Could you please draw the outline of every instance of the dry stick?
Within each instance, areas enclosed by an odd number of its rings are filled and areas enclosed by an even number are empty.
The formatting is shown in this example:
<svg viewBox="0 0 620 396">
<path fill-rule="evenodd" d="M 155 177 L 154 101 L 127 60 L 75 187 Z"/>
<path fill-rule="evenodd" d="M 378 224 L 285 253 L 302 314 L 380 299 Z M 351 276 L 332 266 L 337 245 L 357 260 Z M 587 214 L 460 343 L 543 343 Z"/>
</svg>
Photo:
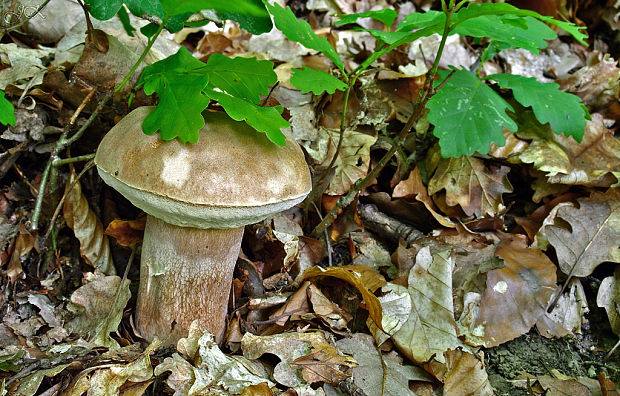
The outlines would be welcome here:
<svg viewBox="0 0 620 396">
<path fill-rule="evenodd" d="M 327 229 L 325 229 L 324 234 L 326 243 L 328 258 L 328 267 L 332 267 L 333 263 L 332 256 L 332 250 L 330 240 Z M 317 214 L 322 221 L 323 217 L 319 209 L 314 201 L 311 202 Z"/>
<path fill-rule="evenodd" d="M 413 126 L 421 116 L 425 106 L 433 89 L 433 83 L 439 64 L 450 28 L 449 26 L 454 9 L 452 8 L 446 12 L 446 19 L 441 42 L 432 69 L 426 76 L 424 87 L 419 92 L 418 99 L 416 100 L 412 114 L 405 125 L 400 132 L 390 150 L 382 157 L 374 168 L 369 172 L 365 178 L 357 181 L 349 192 L 338 200 L 336 204 L 314 230 L 310 235 L 316 238 L 323 233 L 325 229 L 331 225 L 337 216 L 338 212 L 352 203 L 360 191 L 368 186 L 379 174 L 399 148 Z M 447 77 L 443 82 L 447 81 Z"/>
</svg>

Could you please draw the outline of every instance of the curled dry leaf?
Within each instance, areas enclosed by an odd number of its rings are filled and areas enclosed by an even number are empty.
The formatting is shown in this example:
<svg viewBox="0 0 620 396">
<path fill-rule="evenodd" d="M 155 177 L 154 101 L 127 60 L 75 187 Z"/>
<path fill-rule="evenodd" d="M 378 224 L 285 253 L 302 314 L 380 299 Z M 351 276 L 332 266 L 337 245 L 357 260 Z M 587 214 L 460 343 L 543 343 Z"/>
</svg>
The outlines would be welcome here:
<svg viewBox="0 0 620 396">
<path fill-rule="evenodd" d="M 6 272 L 11 282 L 15 282 L 23 272 L 22 267 L 22 259 L 31 251 L 34 246 L 34 237 L 24 229 L 20 231 L 19 235 L 15 239 L 13 251 Z"/>
<path fill-rule="evenodd" d="M 126 220 L 114 219 L 107 227 L 104 234 L 111 236 L 116 239 L 117 243 L 123 246 L 129 247 L 144 240 L 143 239 L 146 220 Z"/>
<path fill-rule="evenodd" d="M 486 166 L 479 158 L 462 156 L 458 158 L 445 158 L 441 160 L 435 173 L 429 182 L 428 192 L 431 196 L 445 188 L 446 193 L 445 202 L 450 206 L 460 205 L 464 212 L 470 216 L 483 217 L 487 215 L 494 216 L 505 210 L 502 198 L 503 193 L 512 192 L 512 187 L 507 177 L 510 168 L 506 166 Z"/>
<path fill-rule="evenodd" d="M 610 188 L 605 193 L 595 192 L 591 194 L 590 198 L 578 200 L 578 207 L 570 203 L 563 203 L 556 206 L 545 220 L 540 232 L 550 243 L 555 248 L 560 268 L 565 274 L 580 277 L 588 276 L 599 264 L 606 261 L 620 262 L 620 188 Z"/>
<path fill-rule="evenodd" d="M 81 186 L 77 178 L 76 172 L 72 169 L 68 179 L 65 191 L 66 197 L 64 204 L 63 211 L 64 216 L 67 226 L 73 230 L 76 237 L 80 242 L 80 251 L 81 255 L 88 264 L 98 269 L 107 275 L 114 275 L 115 271 L 114 264 L 110 253 L 108 237 L 103 233 L 103 227 L 100 221 L 95 214 L 90 208 L 87 199 L 82 193 Z"/>
<path fill-rule="evenodd" d="M 438 212 L 427 191 L 427 190 L 422 181 L 419 169 L 417 167 L 412 171 L 410 173 L 408 179 L 402 181 L 397 185 L 395 187 L 391 198 L 403 198 L 412 197 L 423 203 L 426 208 L 431 214 L 442 226 L 453 228 L 456 226 L 449 218 L 442 215 Z"/>
<path fill-rule="evenodd" d="M 537 329 L 541 335 L 548 338 L 555 337 L 562 337 L 572 333 L 581 333 L 582 318 L 589 311 L 585 292 L 578 278 L 572 278 L 568 286 L 567 291 L 560 296 L 557 301 L 551 312 L 546 312 L 538 320 L 536 324 Z M 560 287 L 556 288 L 559 292 Z"/>
<path fill-rule="evenodd" d="M 490 396 L 494 395 L 493 389 L 489 381 L 487 373 L 484 367 L 484 357 L 481 351 L 480 356 L 458 350 L 449 350 L 444 353 L 446 360 L 447 372 L 445 377 L 443 394 L 453 396 L 466 396 L 470 395 L 483 396 Z"/>
<path fill-rule="evenodd" d="M 615 334 L 620 336 L 620 265 L 618 265 L 613 276 L 605 278 L 601 284 L 600 284 L 597 296 L 597 306 L 605 308 L 609 319 L 612 330 Z"/>
<path fill-rule="evenodd" d="M 241 356 L 227 356 L 219 348 L 215 341 L 214 336 L 201 326 L 197 319 L 190 326 L 188 337 L 178 341 L 177 349 L 182 355 L 176 353 L 165 359 L 162 363 L 155 367 L 154 373 L 156 377 L 167 371 L 171 372 L 166 383 L 180 396 L 194 396 L 205 395 L 222 396 L 240 393 L 249 386 L 266 382 L 269 387 L 276 385 L 269 380 L 266 370 L 258 363 L 253 362 Z"/>
<path fill-rule="evenodd" d="M 153 368 L 151 364 L 150 356 L 162 343 L 157 337 L 144 351 L 138 358 L 128 363 L 105 364 L 94 370 L 91 368 L 85 370 L 79 374 L 77 379 L 68 392 L 66 396 L 79 396 L 86 392 L 95 395 L 128 395 L 127 390 L 120 390 L 126 385 L 140 383 L 147 386 L 152 382 L 153 374 Z"/>
<path fill-rule="evenodd" d="M 482 335 L 482 344 L 486 347 L 493 347 L 527 333 L 536 322 L 544 313 L 556 286 L 556 267 L 538 248 L 529 248 L 523 239 L 508 239 L 501 242 L 496 249 L 496 255 L 504 260 L 505 267 L 487 272 L 486 290 L 481 299 L 478 318 L 474 324 L 474 332 Z"/>
<path fill-rule="evenodd" d="M 346 314 L 338 305 L 332 302 L 323 294 L 319 288 L 312 284 L 311 284 L 308 289 L 307 293 L 311 302 L 314 313 L 333 330 L 345 330 L 347 325 L 348 320 L 345 318 Z"/>
<path fill-rule="evenodd" d="M 337 347 L 325 342 L 313 343 L 311 352 L 290 362 L 292 366 L 300 366 L 302 369 L 302 377 L 310 385 L 320 382 L 324 382 L 336 385 L 343 381 L 351 376 L 350 369 L 357 366 L 355 359 L 349 356 L 341 354 Z"/>
<path fill-rule="evenodd" d="M 603 119 L 599 114 L 592 114 L 592 120 L 587 121 L 583 140 L 579 144 L 571 137 L 567 137 L 553 133 L 548 125 L 542 126 L 527 117 L 533 118 L 531 112 L 526 111 L 520 116 L 527 126 L 516 134 L 522 139 L 532 140 L 529 145 L 518 157 L 523 163 L 532 163 L 535 168 L 546 173 L 549 183 L 554 183 L 602 187 L 617 186 L 620 179 L 620 139 L 614 136 L 613 132 L 604 126 Z"/>
<path fill-rule="evenodd" d="M 356 288 L 361 294 L 370 316 L 374 322 L 379 326 L 382 322 L 382 311 L 381 304 L 377 298 L 373 293 L 380 287 L 384 286 L 386 282 L 384 277 L 370 268 L 363 265 L 347 265 L 349 266 L 333 267 L 325 269 L 321 267 L 316 266 L 305 271 L 301 277 L 300 282 L 307 279 L 315 277 L 324 276 L 334 277 L 343 280 Z"/>
<path fill-rule="evenodd" d="M 245 388 L 241 394 L 241 396 L 272 396 L 274 395 L 269 386 L 267 382 L 263 382 L 258 384 L 249 386 Z"/>
</svg>

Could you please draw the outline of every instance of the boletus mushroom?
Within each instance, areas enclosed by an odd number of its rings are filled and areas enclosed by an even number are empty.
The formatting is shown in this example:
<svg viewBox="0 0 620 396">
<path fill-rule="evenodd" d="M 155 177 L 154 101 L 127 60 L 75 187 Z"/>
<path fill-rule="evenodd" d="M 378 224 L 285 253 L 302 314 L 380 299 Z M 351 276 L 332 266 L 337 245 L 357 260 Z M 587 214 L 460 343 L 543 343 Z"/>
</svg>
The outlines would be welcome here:
<svg viewBox="0 0 620 396">
<path fill-rule="evenodd" d="M 136 328 L 145 339 L 151 340 L 156 336 L 170 344 L 187 335 L 190 324 L 197 318 L 219 340 L 223 335 L 233 272 L 239 252 L 245 225 L 255 223 L 301 202 L 311 190 L 310 174 L 300 146 L 287 136 L 285 147 L 277 146 L 244 122 L 233 121 L 226 113 L 209 113 L 196 144 L 184 144 L 178 140 L 162 141 L 158 134 L 146 135 L 141 130 L 142 121 L 154 108 L 142 107 L 131 112 L 107 133 L 98 148 L 95 160 L 101 178 L 147 214 L 147 218 L 141 257 L 141 269 L 136 316 Z"/>
</svg>

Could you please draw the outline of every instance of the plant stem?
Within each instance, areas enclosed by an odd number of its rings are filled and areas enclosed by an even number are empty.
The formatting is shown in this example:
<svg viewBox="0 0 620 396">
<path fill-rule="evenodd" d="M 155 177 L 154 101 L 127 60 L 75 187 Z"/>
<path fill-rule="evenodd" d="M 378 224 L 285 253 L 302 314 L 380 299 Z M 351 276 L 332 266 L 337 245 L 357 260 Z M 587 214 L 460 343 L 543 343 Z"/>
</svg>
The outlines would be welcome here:
<svg viewBox="0 0 620 396">
<path fill-rule="evenodd" d="M 353 202 L 359 192 L 368 186 L 379 174 L 399 148 L 413 126 L 419 119 L 422 116 L 424 108 L 432 92 L 434 80 L 450 29 L 450 21 L 454 11 L 452 6 L 446 13 L 446 18 L 441 42 L 433 65 L 426 77 L 423 88 L 419 91 L 417 100 L 414 105 L 414 109 L 406 124 L 401 130 L 394 143 L 388 151 L 379 161 L 375 167 L 368 173 L 364 179 L 358 180 L 348 193 L 339 199 L 336 204 L 311 233 L 311 236 L 318 238 L 323 233 L 326 228 L 330 226 L 337 217 L 338 212 Z"/>
<path fill-rule="evenodd" d="M 52 166 L 56 167 L 67 164 L 83 161 L 87 161 L 93 158 L 94 158 L 95 154 L 91 154 L 83 155 L 80 156 L 62 159 L 57 159 L 52 162 Z"/>
</svg>

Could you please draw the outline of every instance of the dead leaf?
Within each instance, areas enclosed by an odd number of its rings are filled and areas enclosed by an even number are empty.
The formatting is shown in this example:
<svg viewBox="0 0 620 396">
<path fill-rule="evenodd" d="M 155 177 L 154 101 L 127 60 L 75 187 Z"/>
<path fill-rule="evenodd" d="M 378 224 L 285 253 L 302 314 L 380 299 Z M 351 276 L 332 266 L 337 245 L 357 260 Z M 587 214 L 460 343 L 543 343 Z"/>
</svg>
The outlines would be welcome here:
<svg viewBox="0 0 620 396">
<path fill-rule="evenodd" d="M 370 148 L 377 140 L 376 136 L 372 136 L 362 133 L 349 130 L 345 130 L 340 153 L 334 164 L 336 171 L 325 193 L 331 195 L 342 195 L 348 192 L 356 181 L 366 176 L 370 162 Z M 329 133 L 329 143 L 327 155 L 321 166 L 326 167 L 330 162 L 335 153 L 339 137 L 339 132 L 330 130 Z"/>
<path fill-rule="evenodd" d="M 307 291 L 308 296 L 312 304 L 312 308 L 315 314 L 333 330 L 346 330 L 348 321 L 344 316 L 349 316 L 336 304 L 332 302 L 314 285 L 310 284 Z"/>
<path fill-rule="evenodd" d="M 597 295 L 597 306 L 605 309 L 607 313 L 612 330 L 615 334 L 620 336 L 620 265 L 617 265 L 613 276 L 607 277 L 601 282 Z"/>
<path fill-rule="evenodd" d="M 119 276 L 93 276 L 89 282 L 75 291 L 71 296 L 71 302 L 83 307 L 83 312 L 69 322 L 67 326 L 71 332 L 89 337 L 91 342 L 95 345 L 111 348 L 118 348 L 118 343 L 110 337 L 109 333 L 116 331 L 121 320 L 124 308 L 131 297 L 129 286 L 131 282 L 127 279 L 122 282 Z"/>
<path fill-rule="evenodd" d="M 66 187 L 66 197 L 63 209 L 64 216 L 67 226 L 73 230 L 76 237 L 80 242 L 80 252 L 85 261 L 90 265 L 100 270 L 107 275 L 115 275 L 115 269 L 110 252 L 108 239 L 104 234 L 101 222 L 89 206 L 88 201 L 82 193 L 81 186 L 79 181 L 75 182 L 77 178 L 76 170 L 71 170 Z"/>
<path fill-rule="evenodd" d="M 503 193 L 512 192 L 512 187 L 507 177 L 510 167 L 491 165 L 487 167 L 482 160 L 472 157 L 463 157 L 458 158 L 442 159 L 439 164 L 437 170 L 429 182 L 428 189 L 429 194 L 433 195 L 443 189 L 446 189 L 446 203 L 450 206 L 459 205 L 468 216 L 482 217 L 486 215 L 495 216 L 505 210 L 502 198 Z"/>
<path fill-rule="evenodd" d="M 402 358 L 395 353 L 384 354 L 375 346 L 372 336 L 360 332 L 349 337 L 337 341 L 337 346 L 342 352 L 351 354 L 358 363 L 352 370 L 353 382 L 367 395 L 401 396 L 411 394 L 408 385 L 409 381 L 431 382 L 432 378 L 422 369 L 416 366 L 402 364 Z"/>
<path fill-rule="evenodd" d="M 414 362 L 419 363 L 427 362 L 433 357 L 441 363 L 445 362 L 443 353 L 447 350 L 463 346 L 457 335 L 456 323 L 454 317 L 452 290 L 452 272 L 454 265 L 453 253 L 449 250 L 433 251 L 428 247 L 423 247 L 416 256 L 416 263 L 409 273 L 408 284 L 408 290 L 411 299 L 412 309 L 407 320 L 397 332 L 393 334 L 392 339 L 399 350 Z"/>
<path fill-rule="evenodd" d="M 450 219 L 442 215 L 438 212 L 427 191 L 427 190 L 422 181 L 419 169 L 416 166 L 407 179 L 402 181 L 397 185 L 395 187 L 391 198 L 403 198 L 412 197 L 423 203 L 432 216 L 443 226 L 452 228 L 456 226 Z"/>
<path fill-rule="evenodd" d="M 588 396 L 592 395 L 587 386 L 580 383 L 574 378 L 567 377 L 563 378 L 556 378 L 547 375 L 536 377 L 542 388 L 546 391 L 545 396 Z"/>
<path fill-rule="evenodd" d="M 301 282 L 307 279 L 320 276 L 326 276 L 338 278 L 348 283 L 356 288 L 361 294 L 367 309 L 371 318 L 378 325 L 382 323 L 382 311 L 380 302 L 373 293 L 380 287 L 386 284 L 384 277 L 370 268 L 363 265 L 347 265 L 349 266 L 333 267 L 325 269 L 319 266 L 316 266 L 305 271 L 299 281 Z"/>
<path fill-rule="evenodd" d="M 310 312 L 310 308 L 307 293 L 307 291 L 311 284 L 309 281 L 305 281 L 292 296 L 290 296 L 284 305 L 270 315 L 270 319 L 277 319 L 274 323 L 280 326 L 284 326 L 289 319 L 294 320 L 299 320 L 301 314 Z"/>
<path fill-rule="evenodd" d="M 494 395 L 493 389 L 489 381 L 487 373 L 484 367 L 484 357 L 481 351 L 479 356 L 458 350 L 449 350 L 444 353 L 446 361 L 447 371 L 444 382 L 443 394 L 453 396 L 465 396 L 472 395 L 481 396 Z"/>
<path fill-rule="evenodd" d="M 588 276 L 599 264 L 606 261 L 620 262 L 620 188 L 610 188 L 605 193 L 595 192 L 591 194 L 590 198 L 578 200 L 579 208 L 570 203 L 562 203 L 555 207 L 545 220 L 540 232 L 549 242 L 555 248 L 560 268 L 565 274 L 580 277 Z"/>
<path fill-rule="evenodd" d="M 146 220 L 126 220 L 114 219 L 107 227 L 104 233 L 116 239 L 117 243 L 123 246 L 130 247 L 137 243 L 141 242 L 143 239 Z"/>
<path fill-rule="evenodd" d="M 513 339 L 528 332 L 545 311 L 556 285 L 556 266 L 537 248 L 528 248 L 523 238 L 503 240 L 496 249 L 496 255 L 504 260 L 505 267 L 487 272 L 486 290 L 482 296 L 478 319 L 474 325 L 475 332 L 482 333 L 482 344 L 486 347 L 492 347 Z"/>
<path fill-rule="evenodd" d="M 20 233 L 15 239 L 13 251 L 7 268 L 6 273 L 11 283 L 15 282 L 20 277 L 23 272 L 22 267 L 22 259 L 25 259 L 26 255 L 31 251 L 34 246 L 34 237 L 24 229 L 20 229 Z"/>
<path fill-rule="evenodd" d="M 559 298 L 550 313 L 546 311 L 538 320 L 536 324 L 537 329 L 541 335 L 548 338 L 555 337 L 562 337 L 572 333 L 581 333 L 581 328 L 582 320 L 589 311 L 585 292 L 579 278 L 572 278 L 566 291 Z M 556 288 L 559 292 L 560 287 Z"/>
<path fill-rule="evenodd" d="M 17 389 L 13 395 L 18 396 L 33 396 L 36 394 L 41 383 L 45 377 L 52 378 L 70 366 L 70 364 L 63 364 L 55 367 L 40 370 L 36 370 L 35 372 L 24 377 L 19 380 L 19 385 Z"/>
<path fill-rule="evenodd" d="M 273 396 L 273 393 L 270 388 L 267 382 L 263 382 L 258 384 L 249 386 L 245 388 L 241 394 L 241 396 Z"/>
<path fill-rule="evenodd" d="M 517 134 L 521 139 L 531 140 L 529 145 L 518 158 L 525 163 L 532 163 L 535 168 L 546 173 L 549 183 L 572 184 L 602 187 L 616 186 L 620 180 L 620 139 L 614 137 L 613 132 L 606 128 L 603 122 L 603 118 L 598 114 L 593 114 L 591 121 L 587 120 L 584 136 L 581 143 L 577 143 L 573 138 L 553 133 L 548 124 L 543 126 L 536 122 L 531 111 L 523 111 L 519 117 L 519 121 L 525 125 Z"/>
<path fill-rule="evenodd" d="M 310 385 L 320 382 L 325 382 L 336 385 L 351 376 L 350 369 L 357 366 L 357 362 L 352 357 L 341 354 L 339 350 L 334 346 L 326 342 L 312 342 L 312 349 L 310 353 L 304 356 L 299 357 L 291 362 L 291 366 L 300 366 L 302 369 L 302 377 Z"/>
</svg>

